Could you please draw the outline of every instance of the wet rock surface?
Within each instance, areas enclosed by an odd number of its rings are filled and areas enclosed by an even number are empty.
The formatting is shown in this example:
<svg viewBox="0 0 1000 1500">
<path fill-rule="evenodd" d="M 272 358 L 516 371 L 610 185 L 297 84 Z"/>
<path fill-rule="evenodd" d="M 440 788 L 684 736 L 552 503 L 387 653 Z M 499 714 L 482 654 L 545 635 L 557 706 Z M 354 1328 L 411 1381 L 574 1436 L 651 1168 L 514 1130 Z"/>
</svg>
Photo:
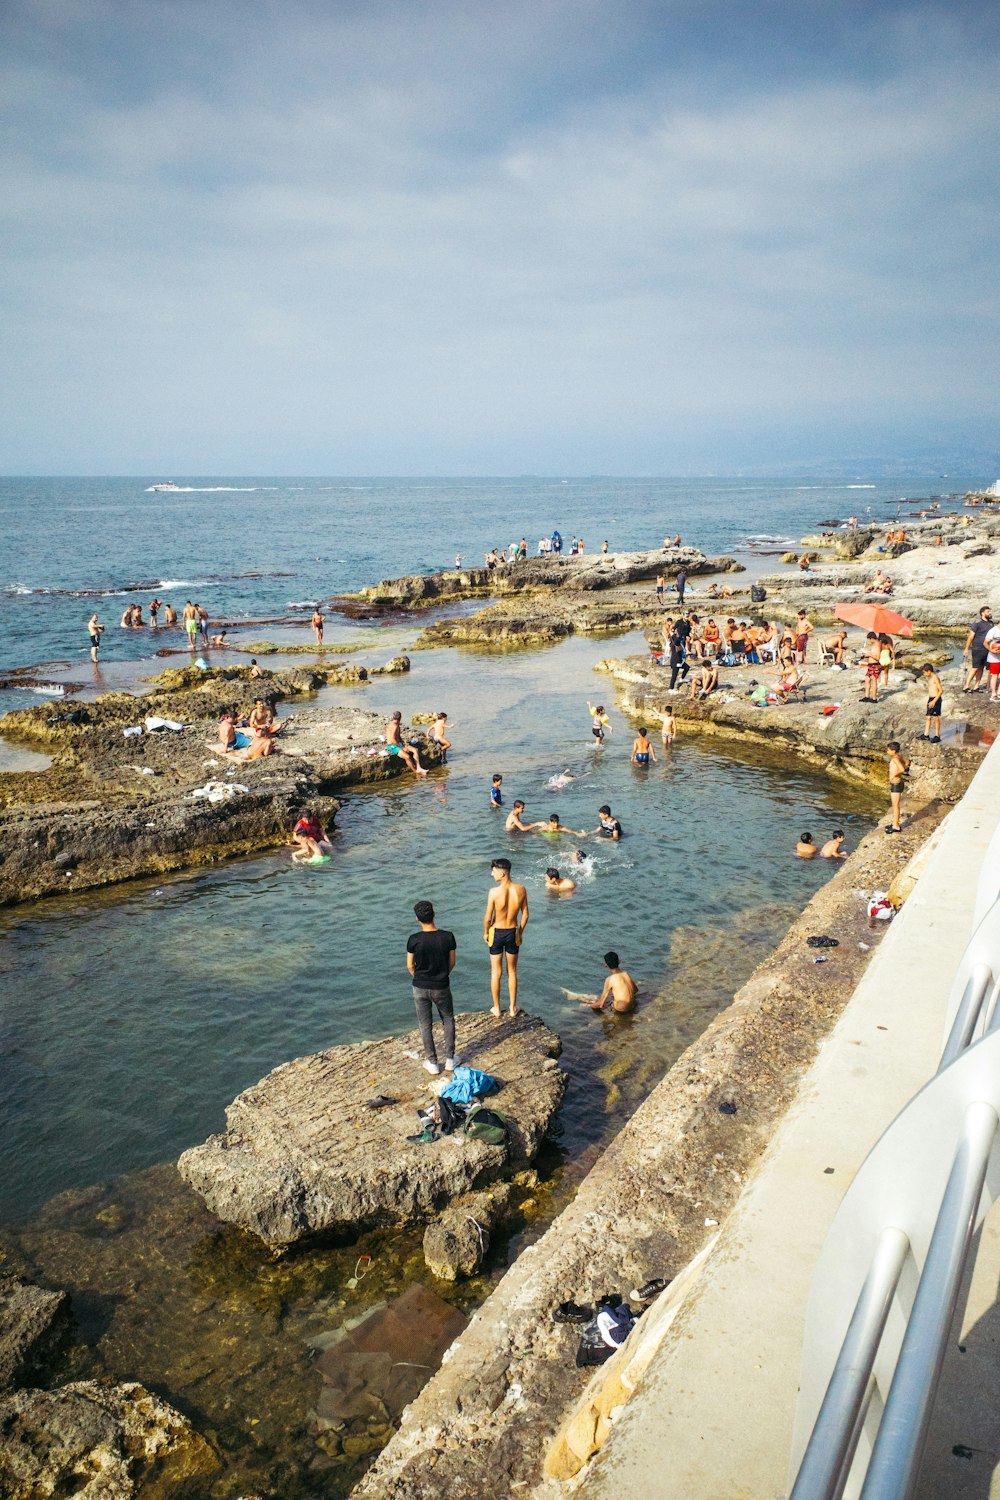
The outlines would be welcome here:
<svg viewBox="0 0 1000 1500">
<path fill-rule="evenodd" d="M 44 1496 L 73 1496 L 85 1500 L 130 1500 L 134 1496 L 195 1496 L 198 1484 L 219 1466 L 212 1448 L 178 1412 L 137 1383 L 111 1384 L 89 1381 L 72 1383 L 53 1391 L 21 1390 L 0 1399 L 0 1495 L 5 1500 L 40 1500 Z"/>
<path fill-rule="evenodd" d="M 0 1274 L 0 1394 L 40 1377 L 68 1337 L 72 1321 L 69 1296 L 63 1291 L 51 1291 L 33 1285 L 13 1275 Z"/>
<path fill-rule="evenodd" d="M 813 898 L 778 947 L 652 1091 L 588 1174 L 574 1200 L 538 1241 L 525 1250 L 452 1349 L 446 1362 L 406 1411 L 399 1431 L 352 1494 L 360 1500 L 469 1500 L 484 1493 L 519 1493 L 537 1482 L 548 1443 L 588 1380 L 574 1364 L 580 1329 L 553 1322 L 552 1313 L 562 1301 L 591 1302 L 607 1291 L 625 1292 L 653 1277 L 674 1277 L 703 1245 L 735 1201 L 821 1042 L 849 998 L 880 935 L 868 926 L 864 891 L 886 887 L 935 827 L 941 812 L 928 809 L 892 840 L 879 832 L 869 836 L 831 882 Z M 806 938 L 820 933 L 837 936 L 839 944 L 818 967 Z"/>
<path fill-rule="evenodd" d="M 343 1234 L 362 1227 L 425 1221 L 454 1199 L 523 1168 L 534 1157 L 565 1092 L 566 1076 L 557 1063 L 560 1041 L 539 1019 L 525 1015 L 496 1022 L 490 1015 L 464 1015 L 456 1018 L 461 1060 L 497 1078 L 504 1087 L 490 1101 L 510 1120 L 510 1146 L 492 1145 L 457 1133 L 428 1142 L 406 1138 L 419 1132 L 416 1112 L 433 1100 L 417 1034 L 332 1049 L 284 1064 L 237 1098 L 227 1110 L 227 1131 L 182 1154 L 177 1169 L 220 1219 L 240 1226 L 276 1247 L 321 1234 Z M 384 1107 L 368 1108 L 382 1097 L 393 1101 Z"/>
</svg>

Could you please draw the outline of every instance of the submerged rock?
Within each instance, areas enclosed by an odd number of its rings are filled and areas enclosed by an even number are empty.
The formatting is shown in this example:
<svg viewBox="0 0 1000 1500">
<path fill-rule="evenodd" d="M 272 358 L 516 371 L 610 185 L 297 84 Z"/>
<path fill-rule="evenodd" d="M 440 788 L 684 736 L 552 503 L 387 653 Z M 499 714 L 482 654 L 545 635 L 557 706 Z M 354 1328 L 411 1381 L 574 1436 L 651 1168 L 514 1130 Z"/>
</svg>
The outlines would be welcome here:
<svg viewBox="0 0 1000 1500">
<path fill-rule="evenodd" d="M 190 1482 L 213 1472 L 219 1463 L 210 1445 L 194 1432 L 185 1418 L 138 1383 L 106 1385 L 88 1381 L 68 1385 L 54 1391 L 24 1390 L 0 1399 L 0 1494 L 7 1500 L 38 1500 L 44 1496 L 73 1496 L 83 1500 L 128 1500 L 139 1493 L 162 1495 L 191 1493 Z"/>
<path fill-rule="evenodd" d="M 68 1333 L 71 1321 L 69 1296 L 63 1291 L 51 1291 L 32 1285 L 13 1276 L 0 1276 L 0 1393 L 39 1376 Z"/>
<path fill-rule="evenodd" d="M 237 1098 L 227 1110 L 227 1132 L 183 1153 L 178 1170 L 220 1219 L 240 1225 L 273 1246 L 287 1245 L 317 1233 L 344 1233 L 358 1228 L 423 1222 L 459 1196 L 518 1171 L 533 1159 L 565 1092 L 567 1079 L 556 1060 L 561 1049 L 558 1037 L 537 1018 L 525 1015 L 496 1022 L 490 1015 L 457 1016 L 459 1052 L 464 1061 L 498 1079 L 504 1085 L 494 1102 L 511 1124 L 510 1146 L 493 1145 L 456 1134 L 428 1142 L 406 1139 L 420 1132 L 416 1112 L 433 1100 L 417 1034 L 331 1049 L 282 1065 Z"/>
<path fill-rule="evenodd" d="M 490 1231 L 509 1214 L 518 1190 L 510 1183 L 502 1183 L 482 1192 L 466 1196 L 458 1200 L 426 1229 L 423 1240 L 425 1262 L 434 1275 L 441 1279 L 451 1281 L 476 1274 L 482 1265 L 490 1246 Z"/>
</svg>

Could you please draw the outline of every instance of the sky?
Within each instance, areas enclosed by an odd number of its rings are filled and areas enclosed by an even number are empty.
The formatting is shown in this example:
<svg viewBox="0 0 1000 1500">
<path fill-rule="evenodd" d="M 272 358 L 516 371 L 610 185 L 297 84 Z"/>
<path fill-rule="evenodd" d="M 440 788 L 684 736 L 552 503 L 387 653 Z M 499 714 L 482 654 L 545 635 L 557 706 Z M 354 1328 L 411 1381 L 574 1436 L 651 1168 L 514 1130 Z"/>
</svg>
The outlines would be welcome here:
<svg viewBox="0 0 1000 1500">
<path fill-rule="evenodd" d="M 989 482 L 998 463 L 998 8 L 977 4 L 649 0 L 5 0 L 0 12 L 0 471 L 9 474 L 664 474 L 775 472 L 847 462 L 982 467 Z"/>
</svg>

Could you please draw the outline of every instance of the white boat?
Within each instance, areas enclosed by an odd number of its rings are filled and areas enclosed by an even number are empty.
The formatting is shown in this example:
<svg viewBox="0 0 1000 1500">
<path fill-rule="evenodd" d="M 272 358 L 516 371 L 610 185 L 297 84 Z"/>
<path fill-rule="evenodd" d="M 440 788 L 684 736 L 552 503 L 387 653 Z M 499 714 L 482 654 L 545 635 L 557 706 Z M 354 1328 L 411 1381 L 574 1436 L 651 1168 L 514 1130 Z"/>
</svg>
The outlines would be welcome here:
<svg viewBox="0 0 1000 1500">
<path fill-rule="evenodd" d="M 156 492 L 173 491 L 179 488 L 177 484 L 173 481 L 167 481 L 154 484 L 149 486 L 147 492 Z"/>
</svg>

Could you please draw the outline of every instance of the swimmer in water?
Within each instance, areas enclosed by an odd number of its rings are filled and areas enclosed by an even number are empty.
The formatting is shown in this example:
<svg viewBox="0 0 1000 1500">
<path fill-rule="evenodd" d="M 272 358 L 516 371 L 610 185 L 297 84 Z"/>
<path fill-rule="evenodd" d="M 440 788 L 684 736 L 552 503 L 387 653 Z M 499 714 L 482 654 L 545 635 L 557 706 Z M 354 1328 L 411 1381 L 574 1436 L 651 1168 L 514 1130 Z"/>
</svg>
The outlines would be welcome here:
<svg viewBox="0 0 1000 1500">
<path fill-rule="evenodd" d="M 561 824 L 558 814 L 551 814 L 547 822 L 532 825 L 541 830 L 543 836 L 550 837 L 558 837 L 563 834 L 567 834 L 571 836 L 582 838 L 587 836 L 586 831 L 570 829 Z"/>
<path fill-rule="evenodd" d="M 333 848 L 321 823 L 313 809 L 303 808 L 293 828 L 291 845 L 296 851 L 292 857 L 294 862 L 301 862 L 319 856 L 328 856 L 332 854 Z"/>
<path fill-rule="evenodd" d="M 848 856 L 842 847 L 845 840 L 844 830 L 836 829 L 832 831 L 831 838 L 820 848 L 820 857 L 827 859 L 844 859 Z"/>
<path fill-rule="evenodd" d="M 592 868 L 593 861 L 592 856 L 580 849 L 571 852 L 568 857 L 569 862 L 578 866 L 586 867 L 588 870 Z"/>
<path fill-rule="evenodd" d="M 803 859 L 811 859 L 817 855 L 818 851 L 813 841 L 812 833 L 807 832 L 801 833 L 795 851 L 796 855 Z"/>
<path fill-rule="evenodd" d="M 647 736 L 647 729 L 641 726 L 634 741 L 631 759 L 634 764 L 641 766 L 647 766 L 656 760 L 655 753 L 651 742 Z"/>
<path fill-rule="evenodd" d="M 545 873 L 545 884 L 547 890 L 563 893 L 572 893 L 576 888 L 576 882 L 567 877 L 562 877 L 557 867 L 549 867 Z"/>
<path fill-rule="evenodd" d="M 563 772 L 555 775 L 550 778 L 546 784 L 547 788 L 553 790 L 561 790 L 575 778 L 574 774 L 567 768 Z"/>
<path fill-rule="evenodd" d="M 525 803 L 521 800 L 515 800 L 511 811 L 508 815 L 505 824 L 506 831 L 511 832 L 517 831 L 526 832 L 545 827 L 544 823 L 538 822 L 527 824 L 522 821 L 521 815 L 525 810 Z"/>
<path fill-rule="evenodd" d="M 597 1011 L 603 1010 L 610 999 L 612 1013 L 627 1014 L 634 1010 L 638 987 L 630 975 L 620 967 L 620 961 L 617 953 L 610 951 L 604 955 L 604 963 L 610 972 L 604 984 L 601 995 L 596 1001 L 588 1000 L 584 1002 Z"/>
</svg>

